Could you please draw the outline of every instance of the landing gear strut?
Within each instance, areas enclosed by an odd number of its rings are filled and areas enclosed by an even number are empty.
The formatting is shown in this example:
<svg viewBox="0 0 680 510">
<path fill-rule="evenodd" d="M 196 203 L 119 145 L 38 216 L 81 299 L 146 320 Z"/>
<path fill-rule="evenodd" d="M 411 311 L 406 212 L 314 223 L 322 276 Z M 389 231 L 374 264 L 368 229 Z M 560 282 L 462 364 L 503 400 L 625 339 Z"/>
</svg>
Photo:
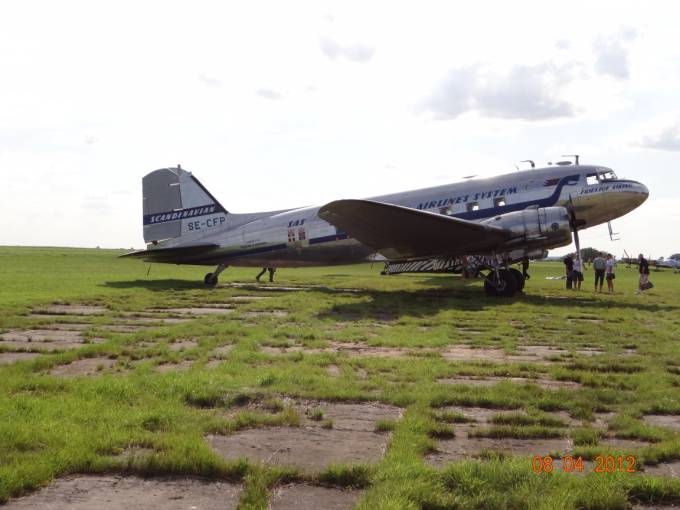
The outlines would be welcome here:
<svg viewBox="0 0 680 510">
<path fill-rule="evenodd" d="M 225 270 L 228 266 L 225 264 L 221 264 L 217 266 L 215 271 L 211 273 L 207 273 L 204 278 L 204 282 L 206 286 L 211 287 L 215 287 L 218 282 L 218 277 L 221 272 Z"/>
</svg>

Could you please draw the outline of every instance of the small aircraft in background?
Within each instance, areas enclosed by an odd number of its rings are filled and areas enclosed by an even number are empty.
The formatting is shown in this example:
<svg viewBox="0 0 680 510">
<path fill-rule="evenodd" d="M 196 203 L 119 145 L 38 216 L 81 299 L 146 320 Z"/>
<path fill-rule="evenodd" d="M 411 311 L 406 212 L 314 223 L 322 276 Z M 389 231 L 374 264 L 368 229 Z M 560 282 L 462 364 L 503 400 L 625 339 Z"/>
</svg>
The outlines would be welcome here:
<svg viewBox="0 0 680 510">
<path fill-rule="evenodd" d="M 680 261 L 671 258 L 665 259 L 664 257 L 660 257 L 660 258 L 653 262 L 653 265 L 657 267 L 664 268 L 680 269 Z"/>
<path fill-rule="evenodd" d="M 579 251 L 578 231 L 610 221 L 633 210 L 648 198 L 648 188 L 640 182 L 618 178 L 609 167 L 580 164 L 577 155 L 574 163 L 567 161 L 541 168 L 520 171 L 485 179 L 468 179 L 462 182 L 364 199 L 337 200 L 320 206 L 247 214 L 234 214 L 227 211 L 193 175 L 180 167 L 159 169 L 143 177 L 143 231 L 147 249 L 122 255 L 159 263 L 216 265 L 216 269 L 204 276 L 206 286 L 216 286 L 220 273 L 229 266 L 262 267 L 295 267 L 337 265 L 382 260 L 395 272 L 418 271 L 424 265 L 434 267 L 449 265 L 490 270 L 485 276 L 484 287 L 488 296 L 511 296 L 524 287 L 525 279 L 520 271 L 509 266 L 514 262 L 545 257 L 548 249 L 569 245 L 573 238 Z"/>
<path fill-rule="evenodd" d="M 647 258 L 650 265 L 658 270 L 658 269 L 663 268 L 668 268 L 676 270 L 676 272 L 680 270 L 680 260 L 676 260 L 672 258 L 667 259 L 663 257 L 659 257 L 658 259 L 653 259 L 650 254 Z M 632 258 L 624 249 L 624 257 L 619 261 L 625 263 L 627 268 L 633 265 L 638 265 L 638 258 Z"/>
</svg>

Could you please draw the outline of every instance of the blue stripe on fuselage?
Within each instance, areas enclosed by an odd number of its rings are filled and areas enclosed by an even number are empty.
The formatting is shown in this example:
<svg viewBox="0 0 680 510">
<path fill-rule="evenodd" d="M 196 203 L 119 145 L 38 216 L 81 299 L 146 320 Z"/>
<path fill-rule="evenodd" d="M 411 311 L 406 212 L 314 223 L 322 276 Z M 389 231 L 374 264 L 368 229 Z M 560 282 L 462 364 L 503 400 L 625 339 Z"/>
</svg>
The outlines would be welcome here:
<svg viewBox="0 0 680 510">
<path fill-rule="evenodd" d="M 548 197 L 541 199 L 533 200 L 500 206 L 495 206 L 488 208 L 480 209 L 473 211 L 468 211 L 451 215 L 454 217 L 467 220 L 472 220 L 492 217 L 497 215 L 515 211 L 519 211 L 531 206 L 544 207 L 550 207 L 555 205 L 559 199 L 563 188 L 566 185 L 578 184 L 581 175 L 571 175 L 562 178 L 559 182 L 554 192 Z"/>
</svg>

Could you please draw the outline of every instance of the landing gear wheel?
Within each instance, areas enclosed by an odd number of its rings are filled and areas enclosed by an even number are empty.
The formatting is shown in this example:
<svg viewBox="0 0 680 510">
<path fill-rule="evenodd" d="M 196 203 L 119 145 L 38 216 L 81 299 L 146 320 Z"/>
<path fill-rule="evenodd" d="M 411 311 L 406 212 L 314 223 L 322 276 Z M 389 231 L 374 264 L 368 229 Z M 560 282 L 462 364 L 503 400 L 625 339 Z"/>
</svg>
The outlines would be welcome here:
<svg viewBox="0 0 680 510">
<path fill-rule="evenodd" d="M 518 282 L 514 275 L 510 271 L 502 269 L 498 271 L 499 278 L 497 280 L 495 271 L 491 271 L 487 276 L 484 283 L 484 289 L 487 296 L 506 297 L 510 297 L 514 295 L 517 290 Z"/>
<path fill-rule="evenodd" d="M 510 268 L 509 271 L 515 278 L 517 283 L 517 287 L 516 288 L 517 292 L 523 292 L 523 291 L 525 284 L 525 279 L 523 275 L 518 269 L 514 268 Z"/>
<path fill-rule="evenodd" d="M 206 286 L 210 287 L 214 287 L 217 285 L 218 281 L 218 277 L 213 274 L 215 273 L 207 273 L 204 278 L 204 282 Z"/>
</svg>

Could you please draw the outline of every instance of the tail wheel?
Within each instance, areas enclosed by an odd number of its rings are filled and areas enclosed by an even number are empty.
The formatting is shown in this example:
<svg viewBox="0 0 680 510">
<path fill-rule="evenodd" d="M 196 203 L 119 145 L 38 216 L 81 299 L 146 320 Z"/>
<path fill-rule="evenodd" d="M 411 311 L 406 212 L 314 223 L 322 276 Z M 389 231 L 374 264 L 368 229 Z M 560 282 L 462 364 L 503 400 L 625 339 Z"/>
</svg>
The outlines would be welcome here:
<svg viewBox="0 0 680 510">
<path fill-rule="evenodd" d="M 495 271 L 491 271 L 487 276 L 484 283 L 485 292 L 487 296 L 510 297 L 514 295 L 518 289 L 518 282 L 514 274 L 507 270 L 498 270 L 498 277 L 497 279 Z"/>
<path fill-rule="evenodd" d="M 517 284 L 516 290 L 519 292 L 522 292 L 524 288 L 525 284 L 525 279 L 522 273 L 518 269 L 514 268 L 510 268 L 508 271 L 515 277 Z"/>
<path fill-rule="evenodd" d="M 213 274 L 214 273 L 207 273 L 204 278 L 204 282 L 206 286 L 210 287 L 214 287 L 217 285 L 218 281 L 218 277 Z"/>
</svg>

